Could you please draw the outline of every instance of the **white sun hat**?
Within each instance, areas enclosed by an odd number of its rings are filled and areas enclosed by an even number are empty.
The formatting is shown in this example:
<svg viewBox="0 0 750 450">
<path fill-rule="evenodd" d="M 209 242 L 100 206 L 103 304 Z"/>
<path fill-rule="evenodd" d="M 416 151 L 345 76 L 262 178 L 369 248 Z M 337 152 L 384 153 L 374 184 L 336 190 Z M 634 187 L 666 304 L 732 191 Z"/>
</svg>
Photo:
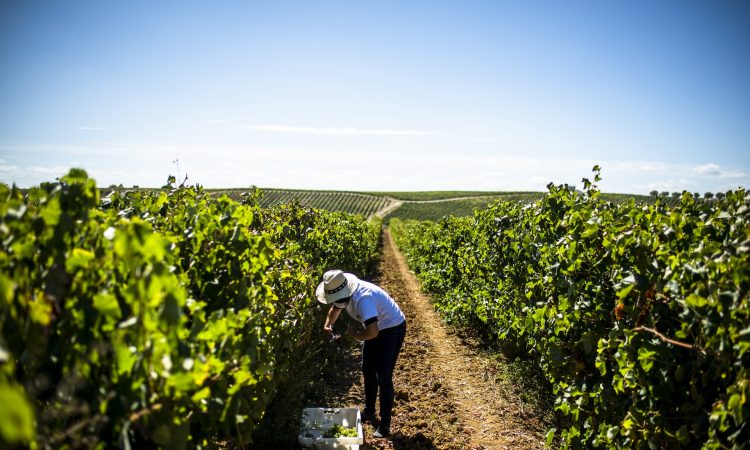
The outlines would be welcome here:
<svg viewBox="0 0 750 450">
<path fill-rule="evenodd" d="M 340 270 L 329 270 L 323 276 L 323 280 L 316 289 L 316 296 L 319 302 L 323 304 L 330 304 L 334 302 L 351 296 L 358 284 L 358 278 L 354 275 L 350 273 L 346 273 Z"/>
</svg>

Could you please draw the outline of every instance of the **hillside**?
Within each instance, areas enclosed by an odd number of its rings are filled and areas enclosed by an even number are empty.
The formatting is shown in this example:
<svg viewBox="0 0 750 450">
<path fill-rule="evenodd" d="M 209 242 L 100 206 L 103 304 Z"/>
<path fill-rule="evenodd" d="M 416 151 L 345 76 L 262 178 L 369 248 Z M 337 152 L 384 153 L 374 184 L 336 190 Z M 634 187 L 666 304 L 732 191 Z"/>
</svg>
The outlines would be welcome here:
<svg viewBox="0 0 750 450">
<path fill-rule="evenodd" d="M 470 216 L 475 209 L 485 207 L 496 200 L 530 202 L 540 199 L 545 193 L 522 191 L 429 191 L 402 192 L 397 191 L 369 192 L 261 188 L 260 206 L 265 207 L 297 200 L 302 206 L 362 215 L 368 218 L 381 217 L 388 221 L 392 218 L 423 220 L 437 220 L 445 216 Z M 621 194 L 601 194 L 605 200 L 621 203 L 634 199 L 638 202 L 653 203 L 654 198 L 648 196 Z M 241 193 L 251 189 L 217 189 L 210 191 L 216 195 L 227 194 L 230 198 L 238 199 Z"/>
</svg>

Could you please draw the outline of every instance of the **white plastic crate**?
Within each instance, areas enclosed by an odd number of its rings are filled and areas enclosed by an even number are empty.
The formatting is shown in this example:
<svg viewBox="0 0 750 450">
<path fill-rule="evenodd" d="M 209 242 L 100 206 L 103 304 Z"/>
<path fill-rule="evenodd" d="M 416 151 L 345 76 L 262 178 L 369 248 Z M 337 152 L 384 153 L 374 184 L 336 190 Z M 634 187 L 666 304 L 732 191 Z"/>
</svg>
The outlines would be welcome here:
<svg viewBox="0 0 750 450">
<path fill-rule="evenodd" d="M 358 450 L 360 444 L 364 444 L 364 438 L 359 408 L 305 408 L 302 413 L 300 433 L 298 439 L 299 443 L 304 447 L 319 450 Z M 323 434 L 335 424 L 348 428 L 357 428 L 357 437 L 324 438 Z"/>
</svg>

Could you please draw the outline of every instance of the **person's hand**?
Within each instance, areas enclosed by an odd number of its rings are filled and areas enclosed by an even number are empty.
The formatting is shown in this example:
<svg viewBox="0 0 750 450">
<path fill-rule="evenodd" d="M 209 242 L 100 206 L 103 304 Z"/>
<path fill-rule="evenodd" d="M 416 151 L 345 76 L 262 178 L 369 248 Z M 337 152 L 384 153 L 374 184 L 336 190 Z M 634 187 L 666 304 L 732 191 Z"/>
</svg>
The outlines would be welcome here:
<svg viewBox="0 0 750 450">
<path fill-rule="evenodd" d="M 325 333 L 332 334 L 333 332 L 332 326 L 326 325 L 324 325 L 323 330 Z"/>
</svg>

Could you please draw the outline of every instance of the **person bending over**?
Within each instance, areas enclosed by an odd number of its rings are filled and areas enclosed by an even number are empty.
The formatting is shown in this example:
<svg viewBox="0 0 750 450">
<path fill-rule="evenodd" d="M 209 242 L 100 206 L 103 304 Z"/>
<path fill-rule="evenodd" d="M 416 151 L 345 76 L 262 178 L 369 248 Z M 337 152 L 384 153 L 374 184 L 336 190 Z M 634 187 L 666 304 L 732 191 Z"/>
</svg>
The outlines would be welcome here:
<svg viewBox="0 0 750 450">
<path fill-rule="evenodd" d="M 362 371 L 364 383 L 365 403 L 362 419 L 374 425 L 377 421 L 375 413 L 376 396 L 380 393 L 380 423 L 373 437 L 385 437 L 390 434 L 391 416 L 394 398 L 393 371 L 405 337 L 406 329 L 405 317 L 399 306 L 387 292 L 375 284 L 358 279 L 355 275 L 338 270 L 330 270 L 325 273 L 316 291 L 316 295 L 319 302 L 332 307 L 328 311 L 323 331 L 333 334 L 332 327 L 344 309 L 354 319 L 364 325 L 362 330 L 347 329 L 348 334 L 358 340 L 363 341 L 362 354 Z"/>
</svg>

